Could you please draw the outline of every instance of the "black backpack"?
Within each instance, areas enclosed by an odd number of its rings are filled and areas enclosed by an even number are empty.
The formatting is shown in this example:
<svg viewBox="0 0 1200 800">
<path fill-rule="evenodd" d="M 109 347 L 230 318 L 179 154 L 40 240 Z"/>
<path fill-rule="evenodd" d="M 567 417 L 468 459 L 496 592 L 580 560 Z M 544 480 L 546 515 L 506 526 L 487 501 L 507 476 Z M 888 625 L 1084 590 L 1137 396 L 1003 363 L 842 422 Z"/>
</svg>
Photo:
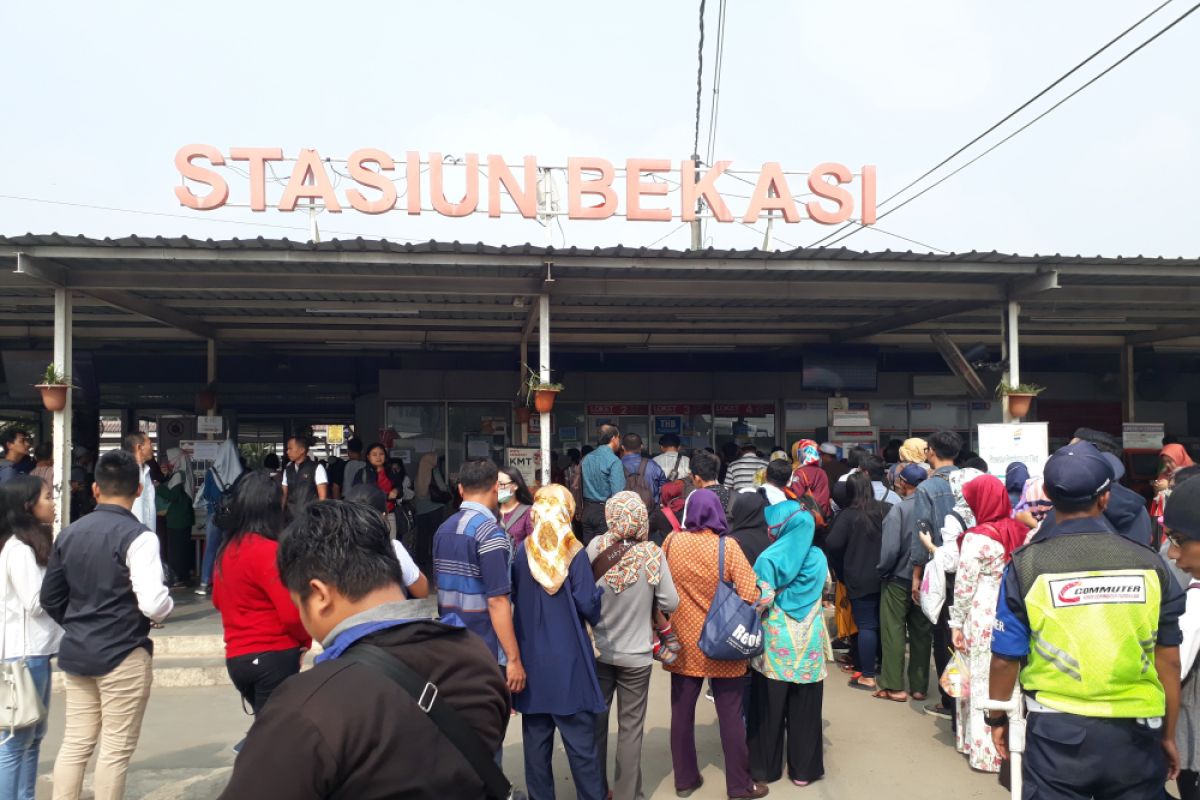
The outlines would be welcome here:
<svg viewBox="0 0 1200 800">
<path fill-rule="evenodd" d="M 656 507 L 653 490 L 645 476 L 649 461 L 647 457 L 643 456 L 636 472 L 630 472 L 626 467 L 626 490 L 636 493 L 643 500 L 648 512 L 653 512 Z"/>
</svg>

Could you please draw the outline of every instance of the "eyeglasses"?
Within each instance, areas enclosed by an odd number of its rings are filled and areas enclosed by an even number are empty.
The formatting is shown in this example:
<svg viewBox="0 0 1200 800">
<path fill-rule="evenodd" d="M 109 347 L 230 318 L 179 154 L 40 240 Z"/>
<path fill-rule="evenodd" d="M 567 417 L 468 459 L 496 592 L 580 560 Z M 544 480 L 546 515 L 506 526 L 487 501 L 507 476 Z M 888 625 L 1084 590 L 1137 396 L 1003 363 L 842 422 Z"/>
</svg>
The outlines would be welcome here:
<svg viewBox="0 0 1200 800">
<path fill-rule="evenodd" d="M 1181 548 L 1183 547 L 1185 540 L 1180 535 L 1173 533 L 1169 532 L 1167 535 L 1170 542 L 1173 546 Z"/>
<path fill-rule="evenodd" d="M 515 485 L 515 483 L 511 482 L 498 482 L 498 488 L 502 489 L 513 488 Z"/>
</svg>

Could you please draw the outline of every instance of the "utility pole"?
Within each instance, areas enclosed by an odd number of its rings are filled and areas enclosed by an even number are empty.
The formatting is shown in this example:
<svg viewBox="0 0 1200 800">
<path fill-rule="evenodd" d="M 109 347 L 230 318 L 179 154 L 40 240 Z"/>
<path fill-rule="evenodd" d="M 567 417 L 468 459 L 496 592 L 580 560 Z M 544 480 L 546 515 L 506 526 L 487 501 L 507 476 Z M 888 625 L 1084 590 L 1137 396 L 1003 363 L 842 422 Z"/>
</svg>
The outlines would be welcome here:
<svg viewBox="0 0 1200 800">
<path fill-rule="evenodd" d="M 702 219 L 701 215 L 704 206 L 702 198 L 697 198 L 696 217 L 691 223 L 691 249 L 697 251 L 701 249 L 703 240 L 702 225 Z M 693 181 L 698 184 L 700 161 L 698 153 L 691 156 L 692 161 L 695 166 L 693 170 Z"/>
</svg>

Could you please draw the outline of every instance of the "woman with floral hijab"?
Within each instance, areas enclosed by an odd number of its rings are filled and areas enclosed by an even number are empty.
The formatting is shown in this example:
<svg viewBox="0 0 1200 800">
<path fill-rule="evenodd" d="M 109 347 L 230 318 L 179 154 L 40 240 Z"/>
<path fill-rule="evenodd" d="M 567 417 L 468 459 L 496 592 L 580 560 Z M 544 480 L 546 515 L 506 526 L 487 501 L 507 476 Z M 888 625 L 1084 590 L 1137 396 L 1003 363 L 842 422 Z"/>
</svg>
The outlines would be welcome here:
<svg viewBox="0 0 1200 800">
<path fill-rule="evenodd" d="M 608 785 L 615 800 L 632 800 L 643 798 L 641 761 L 643 732 L 653 665 L 652 649 L 658 637 L 651 623 L 652 612 L 674 613 L 679 601 L 669 568 L 658 546 L 648 540 L 649 522 L 645 504 L 635 492 L 621 491 L 608 500 L 605 507 L 607 532 L 588 543 L 587 552 L 603 595 L 599 622 L 593 626 L 596 654 L 596 671 L 607 710 L 596 717 L 597 761 L 607 778 L 607 740 L 614 693 L 618 699 L 618 728 L 615 777 Z"/>
<path fill-rule="evenodd" d="M 820 465 L 820 452 L 817 443 L 810 439 L 804 439 L 795 443 L 792 448 L 793 476 L 787 488 L 796 498 L 803 498 L 805 494 L 811 494 L 826 521 L 831 520 L 830 489 L 828 477 Z"/>
<path fill-rule="evenodd" d="M 532 531 L 521 543 L 514 558 L 512 593 L 515 635 L 522 653 L 537 654 L 526 662 L 527 688 L 514 696 L 514 708 L 522 714 L 526 782 L 531 798 L 555 797 L 552 761 L 554 731 L 561 733 L 579 800 L 604 800 L 603 775 L 597 758 L 596 717 L 607 710 L 597 679 L 593 650 L 583 623 L 598 624 L 603 592 L 596 584 L 587 555 L 571 529 L 575 503 L 568 489 L 556 483 L 539 489 L 531 511 Z"/>
</svg>

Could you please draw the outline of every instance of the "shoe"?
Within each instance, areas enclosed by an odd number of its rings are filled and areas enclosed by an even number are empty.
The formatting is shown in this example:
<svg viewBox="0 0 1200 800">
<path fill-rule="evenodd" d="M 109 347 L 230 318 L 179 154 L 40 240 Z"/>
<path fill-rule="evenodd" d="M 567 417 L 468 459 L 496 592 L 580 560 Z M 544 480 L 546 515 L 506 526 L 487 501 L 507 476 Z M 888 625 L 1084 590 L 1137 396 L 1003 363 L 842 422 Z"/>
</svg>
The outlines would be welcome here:
<svg viewBox="0 0 1200 800">
<path fill-rule="evenodd" d="M 730 797 L 730 800 L 753 800 L 765 797 L 769 794 L 769 787 L 764 784 L 755 783 L 749 793 Z"/>
<path fill-rule="evenodd" d="M 194 594 L 198 596 L 207 596 L 209 593 L 209 587 L 205 584 L 201 584 L 194 590 Z"/>
<path fill-rule="evenodd" d="M 924 708 L 924 712 L 928 715 L 943 719 L 950 720 L 952 716 L 950 710 L 940 704 L 935 705 L 929 705 Z"/>
<path fill-rule="evenodd" d="M 676 790 L 676 796 L 682 798 L 686 798 L 691 796 L 695 792 L 703 786 L 704 782 L 703 778 L 701 777 L 698 783 L 689 788 Z"/>
</svg>

